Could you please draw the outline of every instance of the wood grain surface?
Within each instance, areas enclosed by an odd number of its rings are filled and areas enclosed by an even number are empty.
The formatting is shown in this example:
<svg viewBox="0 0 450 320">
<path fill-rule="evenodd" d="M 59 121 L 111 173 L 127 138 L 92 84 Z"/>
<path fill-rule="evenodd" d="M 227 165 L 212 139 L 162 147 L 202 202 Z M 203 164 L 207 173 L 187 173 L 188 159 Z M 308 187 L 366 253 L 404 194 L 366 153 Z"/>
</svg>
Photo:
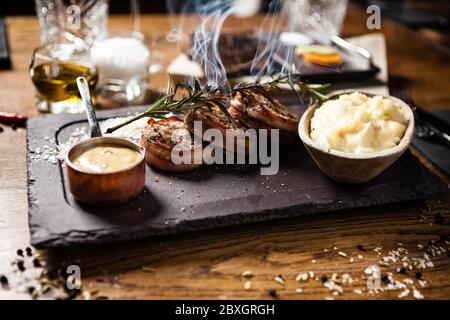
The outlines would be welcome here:
<svg viewBox="0 0 450 320">
<path fill-rule="evenodd" d="M 387 273 L 392 271 L 394 280 L 406 281 L 410 290 L 405 299 L 414 299 L 414 286 L 427 299 L 450 299 L 450 260 L 448 252 L 448 237 L 450 230 L 450 195 L 438 199 L 366 209 L 334 212 L 314 217 L 304 217 L 180 235 L 155 238 L 106 246 L 59 251 L 34 251 L 46 271 L 73 264 L 80 265 L 82 272 L 82 286 L 85 293 L 77 298 L 104 297 L 115 299 L 277 299 L 378 299 L 397 298 L 405 289 L 391 291 L 369 291 L 366 284 L 366 267 L 379 264 L 383 276 L 382 289 L 388 286 Z M 29 247 L 29 233 L 28 229 L 25 148 L 25 129 L 14 130 L 2 124 L 4 130 L 0 135 L 0 275 L 6 275 L 10 285 L 0 289 L 0 299 L 30 298 L 29 288 L 43 269 L 32 267 L 32 257 L 18 258 L 17 250 Z M 390 77 L 410 80 L 413 95 L 418 104 L 429 109 L 450 108 L 450 66 L 447 56 L 433 49 L 428 40 L 405 28 L 383 19 L 381 31 L 386 35 Z M 27 72 L 32 49 L 39 44 L 38 20 L 30 17 L 8 17 L 6 21 L 12 55 L 13 71 L 0 71 L 0 110 L 21 112 L 29 116 L 38 115 L 34 105 L 33 88 Z M 155 48 L 172 52 L 158 41 L 169 30 L 171 20 L 166 16 L 142 16 L 142 28 Z M 344 29 L 346 37 L 366 33 L 364 12 L 351 5 Z M 424 250 L 429 254 L 431 263 L 419 274 L 407 268 L 404 274 L 396 271 L 403 264 L 397 259 L 384 259 L 392 249 L 406 261 L 423 258 Z M 333 277 L 333 273 L 337 273 L 343 292 L 336 295 L 323 284 Z M 112 29 L 129 28 L 128 16 L 112 16 L 110 20 Z M 295 281 L 298 273 L 314 271 L 313 279 L 303 282 Z M 50 290 L 44 297 L 59 297 L 59 290 Z M 18 260 L 25 260 L 25 271 L 19 271 Z M 243 278 L 244 271 L 251 271 L 253 278 Z M 251 290 L 244 290 L 245 281 L 251 281 Z M 275 282 L 274 278 L 280 275 L 284 281 Z M 156 88 L 160 85 L 156 79 L 153 83 Z M 421 276 L 426 282 L 419 282 Z"/>
</svg>

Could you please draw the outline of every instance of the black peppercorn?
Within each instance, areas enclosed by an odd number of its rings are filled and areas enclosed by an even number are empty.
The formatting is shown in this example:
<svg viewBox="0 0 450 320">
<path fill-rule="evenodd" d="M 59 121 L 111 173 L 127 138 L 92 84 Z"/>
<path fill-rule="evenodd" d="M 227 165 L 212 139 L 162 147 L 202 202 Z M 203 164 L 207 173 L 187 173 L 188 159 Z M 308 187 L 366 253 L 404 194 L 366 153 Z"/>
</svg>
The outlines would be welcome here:
<svg viewBox="0 0 450 320">
<path fill-rule="evenodd" d="M 274 289 L 272 289 L 268 291 L 269 295 L 274 298 L 278 298 L 278 295 L 276 290 Z"/>
<path fill-rule="evenodd" d="M 322 275 L 321 277 L 321 281 L 324 283 L 328 281 L 328 277 L 326 275 Z"/>
<path fill-rule="evenodd" d="M 17 251 L 17 255 L 23 257 L 23 250 L 22 249 L 18 249 Z"/>
<path fill-rule="evenodd" d="M 438 224 L 444 224 L 445 220 L 444 216 L 439 212 L 437 212 L 434 216 L 435 223 Z"/>
<path fill-rule="evenodd" d="M 422 279 L 423 275 L 422 272 L 419 271 L 415 273 L 417 274 L 415 275 L 417 279 L 420 279 L 418 280 Z"/>
<path fill-rule="evenodd" d="M 38 268 L 42 266 L 41 265 L 40 261 L 36 258 L 34 260 L 33 258 L 33 263 L 34 267 Z"/>
<path fill-rule="evenodd" d="M 3 286 L 7 286 L 8 284 L 8 279 L 5 275 L 1 275 L 0 278 L 0 284 Z"/>
<path fill-rule="evenodd" d="M 27 247 L 26 250 L 27 256 L 31 257 L 32 255 L 32 249 L 29 247 Z"/>
<path fill-rule="evenodd" d="M 22 272 L 26 270 L 25 265 L 24 267 L 24 262 L 23 260 L 19 260 L 18 262 L 17 260 L 17 266 L 19 270 L 20 271 Z"/>
<path fill-rule="evenodd" d="M 358 244 L 357 246 L 358 250 L 363 251 L 365 251 L 365 249 L 363 245 L 362 244 Z"/>
</svg>

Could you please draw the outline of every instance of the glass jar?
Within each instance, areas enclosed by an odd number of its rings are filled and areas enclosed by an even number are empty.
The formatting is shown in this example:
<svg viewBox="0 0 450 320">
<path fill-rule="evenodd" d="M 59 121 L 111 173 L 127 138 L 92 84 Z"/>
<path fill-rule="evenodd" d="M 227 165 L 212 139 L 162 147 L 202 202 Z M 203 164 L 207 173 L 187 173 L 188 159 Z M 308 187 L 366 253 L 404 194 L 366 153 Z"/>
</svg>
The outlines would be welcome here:
<svg viewBox="0 0 450 320">
<path fill-rule="evenodd" d="M 36 103 L 37 107 L 40 112 L 62 113 L 75 113 L 84 112 L 85 109 L 79 94 L 76 81 L 77 77 L 82 76 L 87 79 L 92 95 L 98 80 L 98 72 L 96 67 L 91 61 L 87 50 L 83 48 L 78 47 L 73 44 L 51 44 L 36 48 L 33 52 L 29 68 L 29 74 L 36 90 Z"/>
</svg>

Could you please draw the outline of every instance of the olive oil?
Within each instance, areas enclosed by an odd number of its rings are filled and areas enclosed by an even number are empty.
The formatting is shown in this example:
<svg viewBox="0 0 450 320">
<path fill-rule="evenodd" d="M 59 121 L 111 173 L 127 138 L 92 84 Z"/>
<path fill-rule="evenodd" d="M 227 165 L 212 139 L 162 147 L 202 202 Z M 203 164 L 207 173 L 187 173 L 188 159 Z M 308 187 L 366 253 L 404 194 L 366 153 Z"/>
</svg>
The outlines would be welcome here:
<svg viewBox="0 0 450 320">
<path fill-rule="evenodd" d="M 82 76 L 87 80 L 90 88 L 92 91 L 94 89 L 98 81 L 98 74 L 96 68 L 64 62 L 46 62 L 35 66 L 31 69 L 30 74 L 32 80 L 36 88 L 41 99 L 49 102 L 70 101 L 77 101 L 81 99 L 77 87 L 76 78 Z"/>
</svg>

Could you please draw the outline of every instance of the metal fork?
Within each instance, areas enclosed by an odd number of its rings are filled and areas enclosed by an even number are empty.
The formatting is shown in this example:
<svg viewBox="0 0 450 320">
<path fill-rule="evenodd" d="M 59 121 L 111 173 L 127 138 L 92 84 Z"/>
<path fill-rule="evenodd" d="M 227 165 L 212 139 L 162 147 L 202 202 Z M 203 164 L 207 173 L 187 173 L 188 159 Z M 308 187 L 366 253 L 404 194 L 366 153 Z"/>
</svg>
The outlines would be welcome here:
<svg viewBox="0 0 450 320">
<path fill-rule="evenodd" d="M 419 139 L 437 142 L 446 146 L 450 148 L 450 136 L 447 134 L 435 128 L 426 120 L 421 117 L 418 112 L 419 108 L 414 102 L 411 96 L 409 89 L 405 87 L 400 88 L 394 88 L 392 91 L 392 95 L 397 97 L 407 103 L 412 109 L 414 114 L 415 126 L 415 134 Z"/>
</svg>

